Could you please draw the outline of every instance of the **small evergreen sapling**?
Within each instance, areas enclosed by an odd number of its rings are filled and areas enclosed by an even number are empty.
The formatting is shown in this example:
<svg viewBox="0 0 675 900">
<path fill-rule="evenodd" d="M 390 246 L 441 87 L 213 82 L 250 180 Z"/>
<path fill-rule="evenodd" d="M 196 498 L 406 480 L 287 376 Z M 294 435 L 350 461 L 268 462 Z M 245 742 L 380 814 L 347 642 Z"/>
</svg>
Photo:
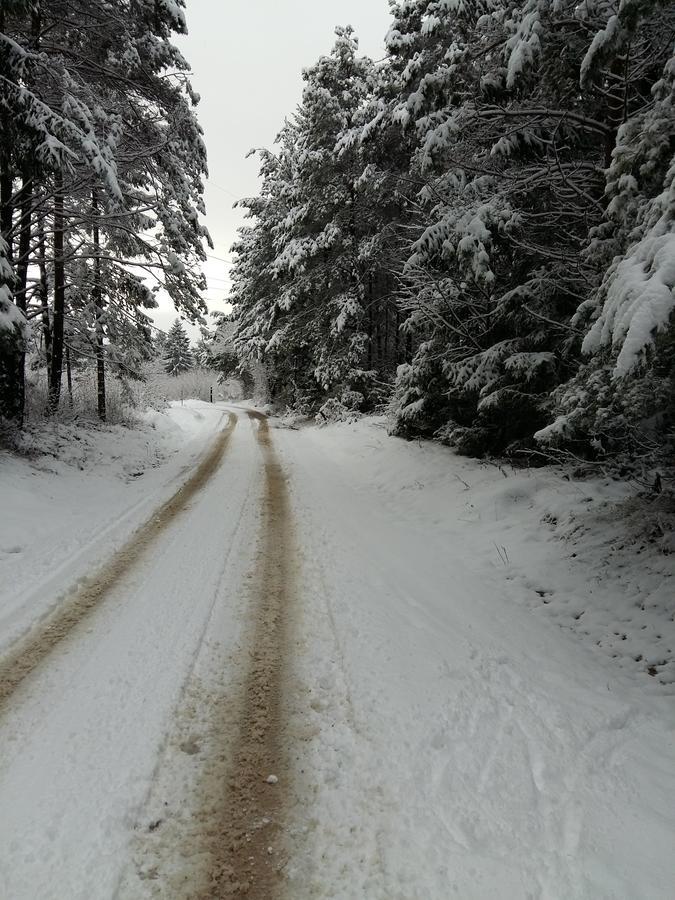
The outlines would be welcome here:
<svg viewBox="0 0 675 900">
<path fill-rule="evenodd" d="M 192 368 L 194 362 L 189 340 L 181 321 L 176 319 L 168 333 L 165 344 L 163 357 L 165 370 L 168 374 L 176 377 L 180 374 Z"/>
</svg>

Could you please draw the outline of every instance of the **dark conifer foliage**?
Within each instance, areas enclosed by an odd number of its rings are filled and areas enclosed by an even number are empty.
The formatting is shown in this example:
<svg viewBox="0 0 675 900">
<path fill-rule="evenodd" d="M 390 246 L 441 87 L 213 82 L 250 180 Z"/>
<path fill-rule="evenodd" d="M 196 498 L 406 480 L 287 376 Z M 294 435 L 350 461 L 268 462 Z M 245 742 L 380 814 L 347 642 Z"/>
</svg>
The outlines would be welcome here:
<svg viewBox="0 0 675 900">
<path fill-rule="evenodd" d="M 194 359 L 190 346 L 190 340 L 180 320 L 176 319 L 166 337 L 163 348 L 163 361 L 166 372 L 175 377 L 193 367 Z"/>
</svg>

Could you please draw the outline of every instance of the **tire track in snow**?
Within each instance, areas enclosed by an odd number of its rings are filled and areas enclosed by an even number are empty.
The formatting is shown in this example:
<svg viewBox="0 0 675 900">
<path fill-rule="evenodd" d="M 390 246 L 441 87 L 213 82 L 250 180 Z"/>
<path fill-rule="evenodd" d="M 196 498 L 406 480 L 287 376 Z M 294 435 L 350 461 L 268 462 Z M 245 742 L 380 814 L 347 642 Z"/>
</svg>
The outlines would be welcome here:
<svg viewBox="0 0 675 900">
<path fill-rule="evenodd" d="M 250 667 L 241 698 L 241 718 L 218 828 L 207 832 L 210 859 L 204 890 L 194 896 L 202 900 L 244 895 L 250 900 L 272 900 L 279 895 L 282 877 L 277 842 L 283 827 L 284 797 L 290 787 L 285 782 L 289 768 L 283 738 L 282 692 L 285 675 L 288 610 L 293 590 L 294 552 L 289 500 L 285 477 L 275 453 L 266 416 L 253 411 L 247 411 L 263 456 L 265 481 L 262 530 L 255 559 L 251 637 L 249 645 Z"/>
<path fill-rule="evenodd" d="M 258 496 L 260 526 L 237 603 L 243 627 L 233 652 L 222 658 L 203 659 L 186 684 L 169 744 L 173 751 L 162 763 L 168 766 L 155 790 L 134 855 L 133 871 L 127 872 L 115 897 L 119 900 L 169 897 L 173 900 L 219 900 L 241 896 L 249 900 L 277 900 L 282 896 L 286 849 L 282 844 L 287 799 L 291 789 L 286 729 L 286 696 L 288 649 L 297 562 L 288 493 L 284 473 L 275 455 L 266 416 L 246 409 L 263 461 L 263 484 Z M 268 783 L 269 775 L 276 775 L 279 782 Z M 178 799 L 163 799 L 177 791 Z"/>
<path fill-rule="evenodd" d="M 217 437 L 193 474 L 170 499 L 160 506 L 146 523 L 138 528 L 118 552 L 93 575 L 85 579 L 65 601 L 47 615 L 13 646 L 0 662 L 0 714 L 15 691 L 62 640 L 100 604 L 107 594 L 131 568 L 135 566 L 160 535 L 187 506 L 196 493 L 201 490 L 218 468 L 227 449 L 239 417 L 230 412 L 228 424 Z"/>
</svg>

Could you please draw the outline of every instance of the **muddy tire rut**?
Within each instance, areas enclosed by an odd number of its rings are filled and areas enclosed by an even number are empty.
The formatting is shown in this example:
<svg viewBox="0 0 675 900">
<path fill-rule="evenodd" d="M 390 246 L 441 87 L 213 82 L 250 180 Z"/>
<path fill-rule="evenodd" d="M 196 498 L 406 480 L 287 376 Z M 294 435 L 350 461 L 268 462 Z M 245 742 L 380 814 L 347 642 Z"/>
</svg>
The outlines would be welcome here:
<svg viewBox="0 0 675 900">
<path fill-rule="evenodd" d="M 160 535 L 187 506 L 197 492 L 201 490 L 219 467 L 237 423 L 237 416 L 230 412 L 228 424 L 219 434 L 191 476 L 172 497 L 163 504 L 144 525 L 137 529 L 121 549 L 94 574 L 88 577 L 51 612 L 10 648 L 0 661 L 0 715 L 11 697 L 25 680 L 72 631 L 103 601 L 106 596 L 139 561 L 152 546 Z"/>
<path fill-rule="evenodd" d="M 281 894 L 283 859 L 281 840 L 284 821 L 284 798 L 288 791 L 289 766 L 284 740 L 283 697 L 288 657 L 287 651 L 290 606 L 292 602 L 294 575 L 294 546 L 286 480 L 275 454 L 266 417 L 253 411 L 248 411 L 264 461 L 264 486 L 261 527 L 251 579 L 250 625 L 248 643 L 250 658 L 248 673 L 241 693 L 238 733 L 222 788 L 221 804 L 210 809 L 212 820 L 202 835 L 208 845 L 208 864 L 202 887 L 189 895 L 196 900 L 214 900 L 243 895 L 249 900 L 276 900 Z M 232 729 L 231 711 L 228 707 L 228 719 L 221 727 Z"/>
<path fill-rule="evenodd" d="M 236 604 L 241 631 L 229 650 L 220 655 L 217 630 L 211 631 L 187 681 L 150 795 L 138 821 L 133 866 L 121 885 L 115 900 L 138 900 L 139 896 L 175 900 L 223 900 L 234 897 L 249 900 L 281 900 L 285 878 L 285 808 L 292 789 L 286 731 L 285 701 L 289 677 L 289 654 L 295 593 L 297 558 L 286 480 L 274 450 L 266 416 L 246 410 L 263 464 L 255 514 L 257 534 L 250 546 L 250 558 L 242 582 L 224 584 L 221 601 Z"/>
</svg>

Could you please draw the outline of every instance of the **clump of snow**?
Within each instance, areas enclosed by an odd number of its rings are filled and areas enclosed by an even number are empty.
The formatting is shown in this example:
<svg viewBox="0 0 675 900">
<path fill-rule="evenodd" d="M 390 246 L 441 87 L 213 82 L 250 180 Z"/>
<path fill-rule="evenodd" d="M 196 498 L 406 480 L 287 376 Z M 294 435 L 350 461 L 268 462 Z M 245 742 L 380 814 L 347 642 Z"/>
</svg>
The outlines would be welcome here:
<svg viewBox="0 0 675 900">
<path fill-rule="evenodd" d="M 25 317 L 23 313 L 13 302 L 11 298 L 11 294 L 6 285 L 0 285 L 0 331 L 9 332 L 17 332 L 24 337 L 27 333 L 28 325 Z"/>
<path fill-rule="evenodd" d="M 336 398 L 331 398 L 323 404 L 316 415 L 315 420 L 317 424 L 321 425 L 332 422 L 349 422 L 357 420 L 360 415 L 356 410 L 357 403 L 350 402 L 349 397 L 340 399 Z M 363 396 L 355 392 L 347 392 L 358 397 L 363 401 Z"/>
<path fill-rule="evenodd" d="M 507 87 L 512 88 L 516 83 L 519 77 L 531 67 L 540 52 L 540 36 L 541 32 L 540 11 L 538 4 L 533 4 L 534 8 L 525 14 L 515 28 L 515 33 L 508 39 L 506 47 L 508 55 L 507 77 L 506 81 Z"/>
<path fill-rule="evenodd" d="M 14 281 L 14 273 L 7 257 L 8 247 L 6 242 L 0 235 L 0 332 L 15 332 L 25 338 L 28 326 L 23 312 L 13 303 L 11 291 L 8 285 Z"/>
<path fill-rule="evenodd" d="M 580 82 L 582 86 L 585 85 L 596 63 L 596 60 L 603 50 L 615 40 L 620 31 L 620 24 L 618 15 L 610 16 L 604 29 L 596 33 L 581 64 L 580 71 Z"/>
<path fill-rule="evenodd" d="M 583 342 L 583 351 L 589 355 L 602 346 L 610 344 L 620 347 L 614 370 L 615 378 L 627 375 L 639 365 L 647 348 L 652 344 L 657 333 L 665 331 L 675 308 L 675 233 L 668 230 L 665 222 L 661 222 L 618 263 L 609 276 L 606 298 L 602 311 Z"/>
</svg>

